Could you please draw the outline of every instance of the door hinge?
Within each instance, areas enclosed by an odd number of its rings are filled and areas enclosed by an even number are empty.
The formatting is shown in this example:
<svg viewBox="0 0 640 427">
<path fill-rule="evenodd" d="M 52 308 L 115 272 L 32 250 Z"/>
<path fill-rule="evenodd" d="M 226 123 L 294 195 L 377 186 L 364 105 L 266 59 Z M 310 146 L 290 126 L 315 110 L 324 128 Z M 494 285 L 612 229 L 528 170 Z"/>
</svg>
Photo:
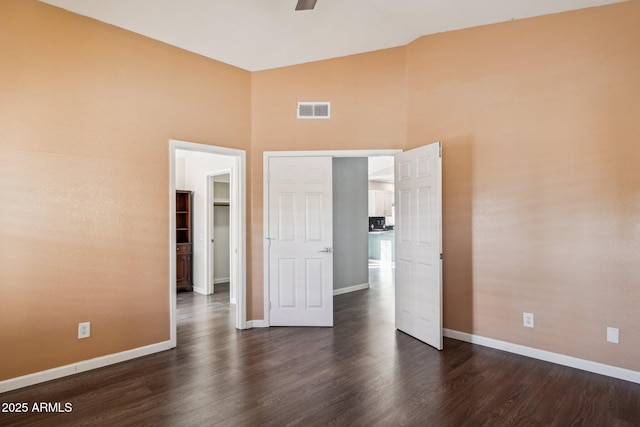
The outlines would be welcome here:
<svg viewBox="0 0 640 427">
<path fill-rule="evenodd" d="M 271 301 L 269 301 L 268 306 L 268 310 L 271 311 Z"/>
<path fill-rule="evenodd" d="M 443 255 L 444 254 L 440 253 L 440 260 L 443 260 Z"/>
<path fill-rule="evenodd" d="M 439 148 L 439 157 L 442 158 L 442 145 L 440 145 Z"/>
</svg>

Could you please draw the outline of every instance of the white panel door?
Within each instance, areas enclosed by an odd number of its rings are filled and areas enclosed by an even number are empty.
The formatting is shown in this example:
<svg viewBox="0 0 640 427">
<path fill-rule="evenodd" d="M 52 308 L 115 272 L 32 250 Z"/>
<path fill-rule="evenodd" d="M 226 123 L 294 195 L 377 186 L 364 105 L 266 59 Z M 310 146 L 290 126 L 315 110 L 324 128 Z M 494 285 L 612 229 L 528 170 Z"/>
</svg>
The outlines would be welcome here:
<svg viewBox="0 0 640 427">
<path fill-rule="evenodd" d="M 332 200 L 332 159 L 328 157 L 270 157 L 269 162 L 268 228 L 265 233 L 269 242 L 269 290 L 270 302 L 269 323 L 273 326 L 333 326 L 333 307 Z"/>
<path fill-rule="evenodd" d="M 441 144 L 438 142 L 395 155 L 395 200 L 396 222 L 395 230 L 396 248 L 396 308 L 395 312 L 396 328 L 440 350 L 442 349 L 442 192 Z"/>
</svg>

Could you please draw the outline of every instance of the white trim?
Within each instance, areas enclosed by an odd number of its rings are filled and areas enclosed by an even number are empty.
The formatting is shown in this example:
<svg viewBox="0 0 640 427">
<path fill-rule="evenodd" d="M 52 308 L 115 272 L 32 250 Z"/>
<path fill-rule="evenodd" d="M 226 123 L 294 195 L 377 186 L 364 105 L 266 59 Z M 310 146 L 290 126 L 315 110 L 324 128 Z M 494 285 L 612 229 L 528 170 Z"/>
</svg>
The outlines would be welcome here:
<svg viewBox="0 0 640 427">
<path fill-rule="evenodd" d="M 171 349 L 175 347 L 169 340 L 164 342 L 158 343 L 146 346 L 109 355 L 102 356 L 71 364 L 2 381 L 0 381 L 0 393 L 2 393 L 75 374 L 123 362 L 129 360 Z"/>
<path fill-rule="evenodd" d="M 335 289 L 333 291 L 333 296 L 341 295 L 344 294 L 361 290 L 367 289 L 371 288 L 369 283 L 362 283 L 364 284 L 355 285 L 347 287 Z"/>
<path fill-rule="evenodd" d="M 373 149 L 371 150 L 333 150 L 289 151 L 267 151 L 263 152 L 263 285 L 263 294 L 264 326 L 269 327 L 269 297 L 270 293 L 269 282 L 269 242 L 267 234 L 269 230 L 269 178 L 269 157 L 311 157 L 315 156 L 330 157 L 361 157 L 384 156 L 392 156 L 402 151 L 402 149 L 387 149 L 377 150 Z"/>
<path fill-rule="evenodd" d="M 175 153 L 177 149 L 236 157 L 236 163 L 232 169 L 231 181 L 236 183 L 231 202 L 237 208 L 231 213 L 234 217 L 238 224 L 237 253 L 237 266 L 232 265 L 231 276 L 235 274 L 237 279 L 236 292 L 236 310 L 235 323 L 237 329 L 246 329 L 246 225 L 246 151 L 238 149 L 202 144 L 171 139 L 169 143 L 169 204 L 170 208 L 169 229 L 169 254 L 170 266 L 169 271 L 170 317 L 170 341 L 176 346 L 177 327 L 176 322 L 176 294 L 174 285 L 176 276 L 175 241 Z"/>
<path fill-rule="evenodd" d="M 251 321 L 247 321 L 247 329 L 269 327 L 269 326 L 265 320 L 249 320 Z"/>
<path fill-rule="evenodd" d="M 640 372 L 626 369 L 556 353 L 516 344 L 444 328 L 443 331 L 445 337 L 467 342 L 512 353 L 569 367 L 636 383 L 640 383 Z"/>
<path fill-rule="evenodd" d="M 268 238 L 269 230 L 269 219 L 268 215 L 269 209 L 269 157 L 271 157 L 270 152 L 263 152 L 263 314 L 265 327 L 270 327 L 270 307 L 269 266 L 269 246 L 270 242 Z"/>
<path fill-rule="evenodd" d="M 192 291 L 193 289 L 193 292 L 197 293 L 204 296 L 208 295 L 207 289 L 199 287 L 193 286 Z"/>
<path fill-rule="evenodd" d="M 214 279 L 214 285 L 219 284 L 226 283 L 230 282 L 230 278 L 228 277 L 224 278 L 222 278 Z"/>
<path fill-rule="evenodd" d="M 176 261 L 174 248 L 176 247 L 176 199 L 175 195 L 176 185 L 176 165 L 175 148 L 173 143 L 170 139 L 169 146 L 169 208 L 170 212 L 169 219 L 169 301 L 170 326 L 169 324 L 170 341 L 173 348 L 177 346 L 177 324 L 176 319 L 177 305 L 177 301 L 175 285 L 176 281 Z"/>
<path fill-rule="evenodd" d="M 263 158 L 274 157 L 312 157 L 316 156 L 321 157 L 362 157 L 385 156 L 392 156 L 403 151 L 402 149 L 383 149 L 377 150 L 374 149 L 370 150 L 317 150 L 295 151 L 263 151 Z"/>
</svg>

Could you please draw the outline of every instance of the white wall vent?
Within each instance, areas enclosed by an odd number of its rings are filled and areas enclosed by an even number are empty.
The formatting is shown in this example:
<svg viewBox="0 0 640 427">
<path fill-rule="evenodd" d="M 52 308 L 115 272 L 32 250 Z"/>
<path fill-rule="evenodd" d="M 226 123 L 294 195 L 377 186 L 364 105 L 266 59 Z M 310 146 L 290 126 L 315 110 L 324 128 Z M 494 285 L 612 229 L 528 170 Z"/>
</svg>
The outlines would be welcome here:
<svg viewBox="0 0 640 427">
<path fill-rule="evenodd" d="M 298 102 L 297 113 L 297 119 L 330 119 L 330 102 Z"/>
</svg>

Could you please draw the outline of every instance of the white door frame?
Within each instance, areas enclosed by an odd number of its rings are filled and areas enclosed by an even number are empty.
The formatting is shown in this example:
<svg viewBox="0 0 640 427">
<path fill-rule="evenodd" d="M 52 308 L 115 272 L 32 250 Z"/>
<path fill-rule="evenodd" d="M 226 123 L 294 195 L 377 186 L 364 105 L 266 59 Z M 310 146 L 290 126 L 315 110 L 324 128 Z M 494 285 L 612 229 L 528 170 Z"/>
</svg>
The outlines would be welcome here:
<svg viewBox="0 0 640 427">
<path fill-rule="evenodd" d="M 332 157 L 359 157 L 392 156 L 404 150 L 401 149 L 374 149 L 370 150 L 330 150 L 308 151 L 265 151 L 263 154 L 263 235 L 264 239 L 263 244 L 263 257 L 264 309 L 264 323 L 259 326 L 270 327 L 270 322 L 269 297 L 270 293 L 269 272 L 269 249 L 267 237 L 265 233 L 269 228 L 269 159 L 272 157 L 311 157 L 315 156 Z M 254 321 L 254 327 L 258 323 Z"/>
<path fill-rule="evenodd" d="M 216 176 L 230 174 L 229 188 L 230 194 L 230 202 L 236 186 L 233 175 L 233 170 L 228 168 L 209 173 L 206 176 L 207 181 L 206 186 L 207 226 L 206 236 L 207 240 L 207 250 L 206 254 L 207 260 L 207 264 L 206 278 L 207 276 L 206 291 L 207 295 L 214 293 L 214 260 L 215 254 L 214 241 L 214 229 L 213 225 L 215 196 L 214 189 L 214 181 Z M 231 303 L 235 303 L 235 289 L 233 289 L 236 285 L 235 281 L 234 266 L 230 265 L 230 299 Z M 234 206 L 230 203 L 230 219 L 234 216 Z M 231 251 L 234 251 L 238 244 L 231 244 Z M 234 256 L 230 256 L 230 263 L 233 264 Z M 230 231 L 233 227 L 230 220 Z"/>
<path fill-rule="evenodd" d="M 169 280 L 170 338 L 171 346 L 175 347 L 177 343 L 177 332 L 176 311 L 177 313 L 175 284 L 176 278 L 176 242 L 175 227 L 176 209 L 175 202 L 176 180 L 176 150 L 182 150 L 235 157 L 236 161 L 232 168 L 231 179 L 237 183 L 233 192 L 230 196 L 232 202 L 237 207 L 230 219 L 230 225 L 231 241 L 237 243 L 237 256 L 232 257 L 237 260 L 236 265 L 232 267 L 235 271 L 237 285 L 236 290 L 237 303 L 235 324 L 237 329 L 246 329 L 246 177 L 246 151 L 242 150 L 170 139 L 169 144 L 169 266 Z"/>
</svg>

